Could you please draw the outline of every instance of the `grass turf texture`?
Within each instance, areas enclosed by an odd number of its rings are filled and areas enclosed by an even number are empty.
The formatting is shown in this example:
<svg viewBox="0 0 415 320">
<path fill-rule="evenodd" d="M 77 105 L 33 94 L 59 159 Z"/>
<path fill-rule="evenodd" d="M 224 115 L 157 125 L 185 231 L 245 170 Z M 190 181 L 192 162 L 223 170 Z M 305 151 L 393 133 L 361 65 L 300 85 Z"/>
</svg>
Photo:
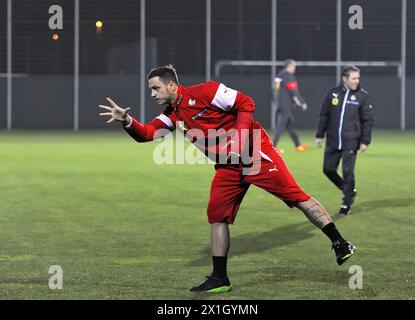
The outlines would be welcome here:
<svg viewBox="0 0 415 320">
<path fill-rule="evenodd" d="M 213 165 L 155 165 L 152 160 L 153 149 L 157 143 L 137 144 L 121 131 L 71 133 L 59 132 L 0 132 L 0 299 L 402 299 L 415 299 L 414 253 L 415 203 L 414 186 L 415 132 L 376 131 L 369 151 L 358 156 L 356 172 L 358 195 L 351 216 L 341 218 L 336 215 L 341 203 L 341 193 L 322 175 L 323 150 L 312 147 L 310 151 L 298 154 L 285 134 L 279 146 L 285 149 L 284 158 L 300 185 L 327 208 L 343 235 L 358 247 L 356 254 L 342 266 L 337 265 L 328 239 L 306 219 L 300 211 L 286 207 L 284 203 L 256 187 L 251 187 L 240 208 L 235 225 L 231 227 L 231 246 L 229 258 L 229 274 L 233 287 L 231 293 L 196 295 L 188 291 L 191 286 L 198 285 L 211 270 L 210 243 L 210 228 L 205 214 L 213 172 Z M 48 288 L 49 267 L 56 264 L 63 268 L 63 290 L 52 290 Z M 351 265 L 360 265 L 363 270 L 363 290 L 351 290 L 348 285 Z M 312 145 L 314 141 L 311 131 L 302 131 L 303 142 Z"/>
</svg>

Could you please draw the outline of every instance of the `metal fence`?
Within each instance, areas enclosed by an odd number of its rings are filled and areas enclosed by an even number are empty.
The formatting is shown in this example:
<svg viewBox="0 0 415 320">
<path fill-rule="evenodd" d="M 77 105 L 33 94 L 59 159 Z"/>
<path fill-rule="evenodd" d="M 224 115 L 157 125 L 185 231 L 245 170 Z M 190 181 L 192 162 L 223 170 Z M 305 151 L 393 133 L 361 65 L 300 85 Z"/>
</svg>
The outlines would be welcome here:
<svg viewBox="0 0 415 320">
<path fill-rule="evenodd" d="M 102 128 L 106 125 L 97 115 L 97 106 L 108 95 L 123 105 L 133 107 L 133 114 L 142 121 L 148 121 L 162 111 L 150 101 L 145 76 L 152 66 L 171 63 L 177 68 L 181 82 L 187 85 L 211 79 L 221 81 L 252 96 L 256 102 L 256 117 L 265 127 L 272 128 L 274 121 L 271 106 L 271 83 L 281 63 L 285 58 L 293 58 L 300 62 L 297 73 L 301 91 L 309 106 L 308 113 L 298 113 L 296 119 L 299 127 L 315 127 L 321 100 L 327 90 L 338 82 L 340 66 L 351 61 L 362 68 L 362 85 L 371 93 L 376 110 L 376 128 L 415 128 L 415 92 L 406 89 L 415 83 L 415 43 L 409 40 L 415 37 L 415 2 L 404 0 L 255 0 L 178 0 L 173 2 L 162 0 L 36 0 L 0 0 L 0 129 L 83 129 Z M 52 15 L 48 10 L 55 4 L 63 9 L 63 29 L 50 30 L 48 23 Z M 348 11 L 354 5 L 361 6 L 363 14 L 362 29 L 350 29 L 349 21 L 353 14 Z M 102 21 L 102 27 L 97 27 L 96 21 Z"/>
</svg>

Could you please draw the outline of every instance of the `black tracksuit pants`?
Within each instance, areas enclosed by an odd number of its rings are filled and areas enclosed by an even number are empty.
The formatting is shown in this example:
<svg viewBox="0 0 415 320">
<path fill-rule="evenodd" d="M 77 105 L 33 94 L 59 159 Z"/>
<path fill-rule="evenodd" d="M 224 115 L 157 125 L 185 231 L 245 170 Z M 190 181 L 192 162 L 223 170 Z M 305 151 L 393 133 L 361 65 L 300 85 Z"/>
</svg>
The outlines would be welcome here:
<svg viewBox="0 0 415 320">
<path fill-rule="evenodd" d="M 339 150 L 332 147 L 326 146 L 324 157 L 323 171 L 326 176 L 341 190 L 342 190 L 344 195 L 343 200 L 343 204 L 350 206 L 352 205 L 355 194 L 355 176 L 354 171 L 356 160 L 356 150 Z M 342 160 L 342 164 L 343 178 L 337 173 L 337 169 L 339 165 L 340 160 Z"/>
<path fill-rule="evenodd" d="M 287 112 L 277 112 L 276 117 L 276 128 L 273 137 L 273 142 L 274 146 L 277 146 L 279 140 L 282 133 L 286 128 L 290 136 L 295 146 L 296 147 L 300 146 L 300 140 L 294 126 L 294 118 L 292 114 Z"/>
</svg>

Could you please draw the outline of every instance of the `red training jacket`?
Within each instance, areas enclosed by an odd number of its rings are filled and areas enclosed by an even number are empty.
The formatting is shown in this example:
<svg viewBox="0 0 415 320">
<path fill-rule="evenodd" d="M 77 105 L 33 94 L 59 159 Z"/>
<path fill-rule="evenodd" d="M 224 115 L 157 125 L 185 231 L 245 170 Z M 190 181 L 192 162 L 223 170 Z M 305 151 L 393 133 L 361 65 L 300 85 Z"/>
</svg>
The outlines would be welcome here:
<svg viewBox="0 0 415 320">
<path fill-rule="evenodd" d="M 210 81 L 189 87 L 179 86 L 176 100 L 172 104 L 167 106 L 163 112 L 151 121 L 143 125 L 132 117 L 130 125 L 124 127 L 130 136 L 139 142 L 151 141 L 164 136 L 169 132 L 178 129 L 207 156 L 212 160 L 218 163 L 220 159 L 226 158 L 232 150 L 240 155 L 246 152 L 257 159 L 263 158 L 270 160 L 267 154 L 273 146 L 269 136 L 259 123 L 252 119 L 255 108 L 254 102 L 249 96 L 227 87 L 219 82 Z M 245 147 L 249 142 L 249 148 Z"/>
</svg>

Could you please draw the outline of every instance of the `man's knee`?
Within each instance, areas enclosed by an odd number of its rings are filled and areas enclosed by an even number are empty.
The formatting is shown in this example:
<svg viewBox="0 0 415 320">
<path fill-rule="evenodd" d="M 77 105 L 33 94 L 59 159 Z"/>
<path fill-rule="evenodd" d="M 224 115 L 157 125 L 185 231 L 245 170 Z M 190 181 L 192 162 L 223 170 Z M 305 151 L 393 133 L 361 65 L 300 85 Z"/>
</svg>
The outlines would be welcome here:
<svg viewBox="0 0 415 320">
<path fill-rule="evenodd" d="M 211 226 L 217 224 L 217 225 L 224 224 L 233 224 L 234 220 L 232 216 L 220 214 L 216 215 L 208 215 L 208 222 Z"/>
<path fill-rule="evenodd" d="M 355 179 L 354 172 L 354 170 L 347 169 L 349 170 L 343 170 L 343 176 L 345 181 L 350 181 Z"/>
<path fill-rule="evenodd" d="M 332 176 L 337 173 L 337 169 L 335 168 L 330 167 L 326 166 L 324 166 L 323 169 L 323 173 L 327 176 L 329 177 Z"/>
</svg>

